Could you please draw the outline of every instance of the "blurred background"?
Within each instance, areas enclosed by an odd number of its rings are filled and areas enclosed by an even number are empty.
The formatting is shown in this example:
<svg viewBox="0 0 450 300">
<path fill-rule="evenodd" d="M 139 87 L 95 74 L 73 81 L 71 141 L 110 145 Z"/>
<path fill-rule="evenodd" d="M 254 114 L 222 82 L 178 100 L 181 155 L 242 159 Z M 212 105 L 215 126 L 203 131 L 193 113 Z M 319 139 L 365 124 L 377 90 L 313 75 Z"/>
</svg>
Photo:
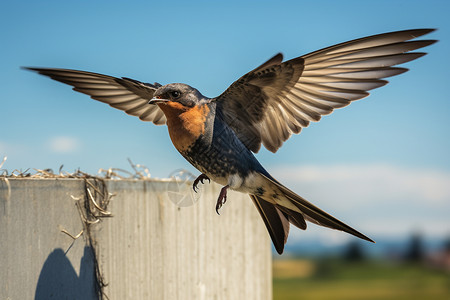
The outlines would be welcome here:
<svg viewBox="0 0 450 300">
<path fill-rule="evenodd" d="M 275 154 L 262 150 L 257 156 L 266 169 L 282 182 L 304 197 L 375 240 L 376 244 L 361 242 L 346 234 L 310 225 L 307 231 L 292 229 L 284 256 L 274 255 L 274 299 L 281 299 L 450 299 L 450 103 L 447 91 L 450 75 L 450 26 L 448 1 L 374 1 L 263 1 L 253 2 L 231 1 L 224 2 L 80 1 L 75 2 L 51 1 L 5 1 L 0 4 L 1 45 L 0 92 L 0 162 L 6 157 L 1 174 L 48 168 L 72 172 L 78 169 L 94 174 L 101 168 L 130 168 L 127 158 L 148 168 L 153 177 L 166 177 L 178 168 L 197 173 L 177 152 L 171 144 L 166 127 L 146 123 L 73 91 L 67 86 L 18 68 L 25 66 L 71 68 L 159 83 L 183 82 L 198 88 L 205 96 L 217 96 L 236 79 L 280 51 L 289 59 L 341 42 L 378 33 L 415 28 L 435 28 L 439 30 L 423 38 L 440 39 L 439 43 L 424 49 L 428 55 L 405 65 L 411 71 L 391 79 L 388 85 L 372 92 L 371 96 L 335 112 L 291 139 Z"/>
</svg>

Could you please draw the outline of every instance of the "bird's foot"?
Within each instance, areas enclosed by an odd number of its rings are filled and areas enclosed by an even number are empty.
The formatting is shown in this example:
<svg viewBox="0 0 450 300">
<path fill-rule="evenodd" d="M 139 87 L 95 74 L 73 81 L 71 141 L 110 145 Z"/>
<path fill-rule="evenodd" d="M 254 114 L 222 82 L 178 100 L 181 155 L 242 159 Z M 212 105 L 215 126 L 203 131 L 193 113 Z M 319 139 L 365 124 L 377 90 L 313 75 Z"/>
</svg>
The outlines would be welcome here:
<svg viewBox="0 0 450 300">
<path fill-rule="evenodd" d="M 193 184 L 193 188 L 194 192 L 197 192 L 198 187 L 197 186 L 199 182 L 203 184 L 204 182 L 204 180 L 208 180 L 209 184 L 210 183 L 210 179 L 207 175 L 203 174 L 199 175 L 194 181 Z"/>
<path fill-rule="evenodd" d="M 219 216 L 219 209 L 226 203 L 227 197 L 227 189 L 229 188 L 228 184 L 227 186 L 225 186 L 221 189 L 216 205 L 216 211 Z"/>
</svg>

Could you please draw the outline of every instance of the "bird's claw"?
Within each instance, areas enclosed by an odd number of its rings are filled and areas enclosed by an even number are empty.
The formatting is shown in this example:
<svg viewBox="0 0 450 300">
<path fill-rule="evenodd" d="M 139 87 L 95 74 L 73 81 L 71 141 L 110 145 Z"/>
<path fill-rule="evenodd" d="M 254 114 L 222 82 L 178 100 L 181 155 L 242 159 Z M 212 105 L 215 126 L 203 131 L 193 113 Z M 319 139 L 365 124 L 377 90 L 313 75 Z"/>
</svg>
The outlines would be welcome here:
<svg viewBox="0 0 450 300">
<path fill-rule="evenodd" d="M 207 175 L 203 174 L 199 175 L 194 181 L 193 184 L 193 188 L 194 192 L 196 192 L 197 194 L 198 187 L 197 187 L 199 182 L 203 184 L 204 184 L 204 180 L 208 180 L 209 184 L 211 182 L 209 177 Z"/>
<path fill-rule="evenodd" d="M 226 196 L 222 199 L 219 198 L 216 204 L 216 212 L 219 216 L 220 215 L 219 211 L 223 204 L 225 204 L 226 200 Z"/>
<path fill-rule="evenodd" d="M 216 212 L 219 216 L 220 215 L 219 210 L 226 202 L 227 200 L 227 190 L 229 186 L 228 185 L 222 188 L 217 201 L 216 206 Z"/>
</svg>

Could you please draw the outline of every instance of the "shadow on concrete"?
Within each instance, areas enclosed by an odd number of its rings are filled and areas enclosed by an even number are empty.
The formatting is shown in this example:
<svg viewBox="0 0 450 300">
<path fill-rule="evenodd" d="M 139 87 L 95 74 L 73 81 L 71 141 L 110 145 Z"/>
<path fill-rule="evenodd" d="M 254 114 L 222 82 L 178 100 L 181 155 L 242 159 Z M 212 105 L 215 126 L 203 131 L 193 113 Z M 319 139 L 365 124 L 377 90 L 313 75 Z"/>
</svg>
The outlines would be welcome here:
<svg viewBox="0 0 450 300">
<path fill-rule="evenodd" d="M 71 263 L 61 248 L 55 249 L 47 258 L 43 266 L 38 281 L 35 296 L 35 300 L 52 299 L 98 299 L 95 289 L 95 274 L 94 261 L 91 249 L 87 245 L 84 249 L 84 253 L 80 263 L 80 275 L 78 276 Z"/>
</svg>

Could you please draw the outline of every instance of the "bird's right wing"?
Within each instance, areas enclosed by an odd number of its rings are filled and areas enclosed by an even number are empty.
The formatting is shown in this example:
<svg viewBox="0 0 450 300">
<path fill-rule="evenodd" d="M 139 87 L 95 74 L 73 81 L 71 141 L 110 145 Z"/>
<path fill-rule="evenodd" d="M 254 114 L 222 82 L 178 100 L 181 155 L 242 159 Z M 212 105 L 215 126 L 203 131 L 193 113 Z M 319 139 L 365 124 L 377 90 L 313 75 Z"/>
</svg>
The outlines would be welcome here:
<svg viewBox="0 0 450 300">
<path fill-rule="evenodd" d="M 292 134 L 297 134 L 312 121 L 319 121 L 323 115 L 328 115 L 334 110 L 345 106 L 356 100 L 366 97 L 372 89 L 380 87 L 386 84 L 385 78 L 403 73 L 408 69 L 393 66 L 408 62 L 423 56 L 424 52 L 409 52 L 433 44 L 435 40 L 412 40 L 434 31 L 430 29 L 416 29 L 375 35 L 339 44 L 283 62 L 283 56 L 278 54 L 262 65 L 238 79 L 224 92 L 214 100 L 223 113 L 225 122 L 233 129 L 238 137 L 247 148 L 253 152 L 258 152 L 262 143 L 269 151 L 276 152 Z"/>
<path fill-rule="evenodd" d="M 128 114 L 139 117 L 143 121 L 150 121 L 157 125 L 162 125 L 166 123 L 166 117 L 159 107 L 155 105 L 148 104 L 149 100 L 153 98 L 153 94 L 160 85 L 156 83 L 154 84 L 144 83 L 128 78 L 120 78 L 89 72 L 66 69 L 25 67 L 25 69 L 32 70 L 49 77 L 57 81 L 73 86 L 73 90 L 89 95 L 93 99 L 109 104 L 110 106 L 124 111 Z"/>
</svg>

